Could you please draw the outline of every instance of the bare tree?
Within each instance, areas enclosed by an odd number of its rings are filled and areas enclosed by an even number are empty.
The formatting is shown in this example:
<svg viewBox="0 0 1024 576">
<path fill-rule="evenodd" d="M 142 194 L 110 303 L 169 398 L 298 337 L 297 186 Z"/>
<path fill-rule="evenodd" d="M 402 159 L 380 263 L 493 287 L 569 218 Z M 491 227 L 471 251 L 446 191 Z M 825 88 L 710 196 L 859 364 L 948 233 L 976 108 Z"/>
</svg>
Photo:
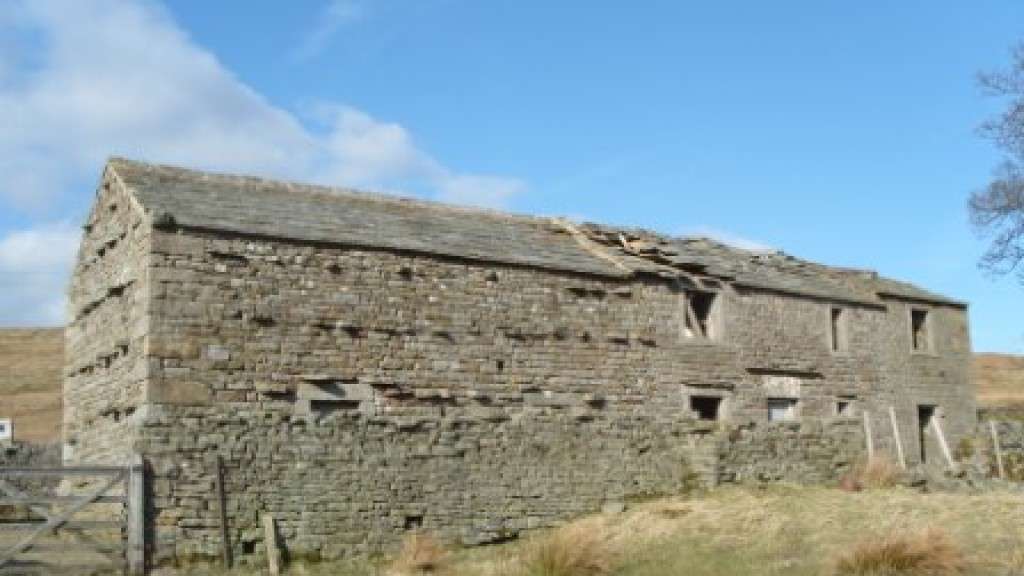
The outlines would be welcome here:
<svg viewBox="0 0 1024 576">
<path fill-rule="evenodd" d="M 994 142 L 1005 155 L 1004 160 L 994 172 L 992 179 L 984 189 L 972 193 L 969 204 L 971 222 L 977 231 L 993 240 L 981 261 L 982 268 L 998 274 L 1016 273 L 1024 283 L 1024 181 L 1024 42 L 1013 50 L 1010 70 L 979 74 L 979 83 L 987 95 L 1004 98 L 1008 101 L 1008 106 L 1000 115 L 982 124 L 980 128 L 981 134 Z"/>
</svg>

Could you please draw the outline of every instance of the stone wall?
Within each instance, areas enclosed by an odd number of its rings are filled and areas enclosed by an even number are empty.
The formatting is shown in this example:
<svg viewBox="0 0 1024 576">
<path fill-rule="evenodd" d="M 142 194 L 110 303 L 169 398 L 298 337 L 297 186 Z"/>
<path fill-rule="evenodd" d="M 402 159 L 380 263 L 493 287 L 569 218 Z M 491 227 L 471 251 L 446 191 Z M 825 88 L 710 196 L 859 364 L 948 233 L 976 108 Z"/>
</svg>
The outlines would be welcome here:
<svg viewBox="0 0 1024 576">
<path fill-rule="evenodd" d="M 806 484 L 823 484 L 832 482 L 849 472 L 866 454 L 863 430 L 860 420 L 855 418 L 833 418 L 825 420 L 798 423 L 783 422 L 758 425 L 752 424 L 736 427 L 729 433 L 721 436 L 718 455 L 718 481 L 725 483 L 757 483 L 781 481 Z"/>
<path fill-rule="evenodd" d="M 862 411 L 872 413 L 880 451 L 889 443 L 888 406 L 896 406 L 901 425 L 912 431 L 917 401 L 904 388 L 953 408 L 970 390 L 956 368 L 970 344 L 938 337 L 930 354 L 912 357 L 902 321 L 880 306 L 841 305 L 848 315 L 844 350 L 831 351 L 829 313 L 836 303 L 726 287 L 719 297 L 721 329 L 716 340 L 687 338 L 679 285 L 657 278 L 624 281 L 396 253 L 189 232 L 156 232 L 152 238 L 146 396 L 151 401 L 136 414 L 135 448 L 145 453 L 153 465 L 157 556 L 214 555 L 219 541 L 212 490 L 217 455 L 225 461 L 232 539 L 241 554 L 255 547 L 259 512 L 271 512 L 279 519 L 287 545 L 298 553 L 330 557 L 375 551 L 394 543 L 404 529 L 424 529 L 467 544 L 493 541 L 599 508 L 605 502 L 672 494 L 696 482 L 780 479 L 823 481 L 842 473 L 863 452 Z M 721 397 L 723 424 L 701 422 L 690 408 L 690 396 Z M 797 422 L 768 423 L 768 398 L 792 398 Z M 850 401 L 849 414 L 836 419 L 838 400 Z M 947 311 L 936 309 L 936 326 L 945 329 Z"/>
<path fill-rule="evenodd" d="M 909 463 L 914 464 L 921 463 L 921 448 L 923 444 L 929 456 L 928 462 L 940 468 L 945 465 L 933 428 L 926 428 L 922 444 L 918 418 L 918 408 L 923 405 L 937 407 L 937 418 L 951 448 L 961 440 L 974 434 L 977 423 L 975 394 L 969 371 L 971 359 L 970 344 L 966 313 L 952 308 L 926 306 L 920 303 L 890 299 L 884 325 L 877 336 L 880 340 L 883 364 L 889 389 L 883 394 L 896 408 L 901 435 Z M 929 309 L 931 347 L 928 351 L 911 352 L 910 332 L 910 309 Z M 875 428 L 890 428 L 885 412 L 880 412 L 875 418 Z"/>
<path fill-rule="evenodd" d="M 998 468 L 989 421 L 986 420 L 980 423 L 973 438 L 962 440 L 956 447 L 957 457 L 967 465 L 970 470 L 979 476 L 998 477 Z M 1024 482 L 1024 421 L 1016 420 L 992 420 L 995 424 L 1003 456 L 1006 479 L 1015 482 Z"/>
<path fill-rule="evenodd" d="M 66 458 L 70 463 L 124 464 L 131 447 L 133 414 L 142 404 L 147 369 L 144 348 L 147 327 L 149 227 L 134 200 L 109 174 L 100 187 L 95 205 L 86 225 L 69 291 L 71 321 L 65 331 L 64 417 L 63 428 Z"/>
</svg>

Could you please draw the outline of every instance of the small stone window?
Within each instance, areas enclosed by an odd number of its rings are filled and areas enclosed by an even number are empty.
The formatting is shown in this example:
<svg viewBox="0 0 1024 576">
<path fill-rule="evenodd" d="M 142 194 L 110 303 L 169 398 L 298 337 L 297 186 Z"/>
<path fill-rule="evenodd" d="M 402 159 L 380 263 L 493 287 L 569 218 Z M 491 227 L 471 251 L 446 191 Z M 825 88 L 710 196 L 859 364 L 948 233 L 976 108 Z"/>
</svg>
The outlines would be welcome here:
<svg viewBox="0 0 1024 576">
<path fill-rule="evenodd" d="M 797 418 L 797 408 L 798 400 L 793 398 L 767 398 L 768 422 L 785 421 L 795 421 Z"/>
<path fill-rule="evenodd" d="M 417 531 L 423 528 L 423 515 L 408 515 L 404 517 L 403 527 L 405 531 Z"/>
<path fill-rule="evenodd" d="M 847 349 L 846 317 L 847 313 L 843 308 L 837 307 L 830 307 L 830 347 L 833 352 L 840 352 Z"/>
<path fill-rule="evenodd" d="M 835 415 L 839 417 L 850 417 L 854 415 L 854 407 L 855 397 L 851 396 L 841 396 L 836 400 L 835 409 Z"/>
<path fill-rule="evenodd" d="M 926 352 L 931 350 L 930 316 L 927 310 L 921 309 L 911 309 L 911 336 L 912 350 L 918 352 Z"/>
<path fill-rule="evenodd" d="M 684 333 L 687 338 L 713 340 L 719 337 L 718 315 L 719 301 L 718 294 L 714 292 L 691 290 L 687 290 L 685 294 L 685 310 Z"/>
<path fill-rule="evenodd" d="M 722 397 L 712 396 L 690 396 L 690 409 L 697 414 L 698 419 L 708 421 L 715 421 L 719 420 L 721 416 L 720 412 L 722 401 Z"/>
</svg>

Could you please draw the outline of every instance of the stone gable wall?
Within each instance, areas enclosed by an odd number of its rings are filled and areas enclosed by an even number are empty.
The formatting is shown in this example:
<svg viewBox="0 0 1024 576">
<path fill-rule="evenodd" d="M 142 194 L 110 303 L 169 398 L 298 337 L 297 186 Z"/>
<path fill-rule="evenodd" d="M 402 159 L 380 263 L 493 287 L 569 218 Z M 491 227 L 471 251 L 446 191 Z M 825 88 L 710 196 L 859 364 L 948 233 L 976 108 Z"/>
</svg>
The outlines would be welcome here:
<svg viewBox="0 0 1024 576">
<path fill-rule="evenodd" d="M 149 228 L 131 196 L 109 178 L 101 184 L 96 203 L 86 225 L 69 291 L 71 321 L 65 330 L 64 409 L 63 430 L 66 461 L 71 463 L 124 464 L 130 451 L 136 411 L 142 404 L 146 374 L 145 341 L 147 321 Z"/>
</svg>

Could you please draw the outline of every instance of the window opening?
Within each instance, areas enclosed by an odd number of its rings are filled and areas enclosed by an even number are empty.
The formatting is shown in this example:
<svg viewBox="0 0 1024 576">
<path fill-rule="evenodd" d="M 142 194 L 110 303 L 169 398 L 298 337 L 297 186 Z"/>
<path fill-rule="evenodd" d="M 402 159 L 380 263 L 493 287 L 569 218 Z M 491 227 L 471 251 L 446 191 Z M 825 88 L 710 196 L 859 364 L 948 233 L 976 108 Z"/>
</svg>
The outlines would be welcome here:
<svg viewBox="0 0 1024 576">
<path fill-rule="evenodd" d="M 695 291 L 687 291 L 685 295 L 685 319 L 686 335 L 690 338 L 713 339 L 717 336 L 714 316 L 716 306 L 717 294 L 713 292 Z"/>
<path fill-rule="evenodd" d="M 690 409 L 695 412 L 700 420 L 715 421 L 720 419 L 720 410 L 722 402 L 722 398 L 713 396 L 690 396 Z"/>
<path fill-rule="evenodd" d="M 929 326 L 928 315 L 928 311 L 914 308 L 911 312 L 911 326 L 912 348 L 915 351 L 926 351 L 930 348 L 928 328 Z"/>
<path fill-rule="evenodd" d="M 840 396 L 837 400 L 835 405 L 836 409 L 835 411 L 837 416 L 844 417 L 848 417 L 853 415 L 854 397 L 850 396 Z"/>
<path fill-rule="evenodd" d="M 845 313 L 842 308 L 834 307 L 830 309 L 830 336 L 831 348 L 833 352 L 838 352 L 846 349 L 845 320 Z"/>
<path fill-rule="evenodd" d="M 792 421 L 796 419 L 796 414 L 797 400 L 792 398 L 767 398 L 768 418 L 769 422 L 780 421 Z"/>
</svg>

